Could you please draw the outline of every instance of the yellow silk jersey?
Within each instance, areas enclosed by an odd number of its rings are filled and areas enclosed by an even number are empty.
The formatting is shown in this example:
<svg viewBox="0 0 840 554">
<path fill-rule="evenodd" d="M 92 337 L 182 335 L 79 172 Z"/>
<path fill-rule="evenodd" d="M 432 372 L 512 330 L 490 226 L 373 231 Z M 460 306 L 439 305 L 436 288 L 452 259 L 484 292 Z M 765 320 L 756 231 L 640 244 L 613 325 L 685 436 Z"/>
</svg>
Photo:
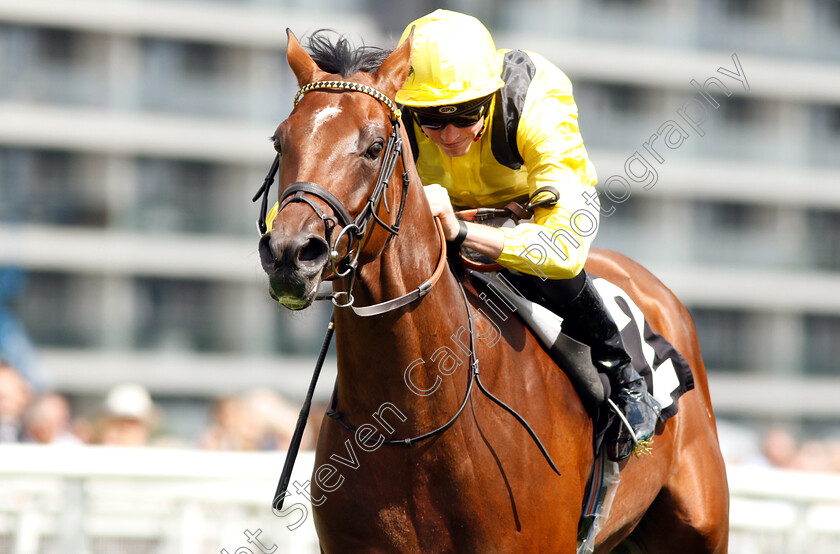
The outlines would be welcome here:
<svg viewBox="0 0 840 554">
<path fill-rule="evenodd" d="M 533 64 L 533 77 L 527 86 L 515 137 L 517 149 L 523 163 L 517 170 L 498 162 L 491 147 L 494 121 L 498 126 L 501 119 L 494 116 L 502 97 L 497 93 L 485 118 L 485 132 L 464 157 L 448 157 L 413 123 L 418 152 L 417 169 L 424 184 L 438 183 L 447 190 L 454 205 L 464 208 L 487 207 L 502 207 L 512 200 L 530 196 L 538 188 L 549 185 L 560 191 L 560 201 L 552 208 L 537 208 L 533 223 L 522 223 L 511 228 L 502 228 L 505 239 L 503 251 L 497 260 L 504 267 L 550 279 L 564 279 L 574 277 L 582 270 L 597 223 L 598 212 L 595 207 L 587 206 L 584 195 L 597 181 L 595 170 L 588 158 L 578 126 L 576 105 L 573 98 L 571 82 L 565 74 L 543 57 L 532 52 L 525 52 Z M 580 209 L 587 210 L 586 217 L 574 217 L 574 223 L 569 220 Z M 498 55 L 502 58 L 508 50 L 499 50 Z"/>
</svg>

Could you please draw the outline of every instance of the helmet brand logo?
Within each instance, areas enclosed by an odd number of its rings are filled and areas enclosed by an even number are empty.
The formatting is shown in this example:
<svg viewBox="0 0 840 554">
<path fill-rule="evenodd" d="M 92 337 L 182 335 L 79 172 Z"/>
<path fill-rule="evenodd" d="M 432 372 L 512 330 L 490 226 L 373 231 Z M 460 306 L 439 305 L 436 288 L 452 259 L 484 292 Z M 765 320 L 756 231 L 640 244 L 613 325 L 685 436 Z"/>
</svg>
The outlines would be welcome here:
<svg viewBox="0 0 840 554">
<path fill-rule="evenodd" d="M 450 114 L 456 112 L 458 108 L 455 106 L 443 106 L 438 109 L 439 113 Z"/>
</svg>

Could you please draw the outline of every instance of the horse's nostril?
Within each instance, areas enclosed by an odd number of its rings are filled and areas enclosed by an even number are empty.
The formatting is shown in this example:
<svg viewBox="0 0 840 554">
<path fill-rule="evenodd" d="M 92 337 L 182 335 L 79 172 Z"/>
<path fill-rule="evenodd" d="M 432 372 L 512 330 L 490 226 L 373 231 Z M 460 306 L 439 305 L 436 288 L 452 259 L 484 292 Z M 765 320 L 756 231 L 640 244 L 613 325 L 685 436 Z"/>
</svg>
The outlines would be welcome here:
<svg viewBox="0 0 840 554">
<path fill-rule="evenodd" d="M 263 267 L 270 267 L 274 265 L 275 261 L 275 257 L 271 248 L 269 235 L 267 233 L 260 238 L 258 250 Z"/>
<path fill-rule="evenodd" d="M 301 262 L 314 262 L 319 260 L 327 255 L 327 244 L 318 238 L 309 238 L 299 251 L 298 256 L 298 260 Z"/>
</svg>

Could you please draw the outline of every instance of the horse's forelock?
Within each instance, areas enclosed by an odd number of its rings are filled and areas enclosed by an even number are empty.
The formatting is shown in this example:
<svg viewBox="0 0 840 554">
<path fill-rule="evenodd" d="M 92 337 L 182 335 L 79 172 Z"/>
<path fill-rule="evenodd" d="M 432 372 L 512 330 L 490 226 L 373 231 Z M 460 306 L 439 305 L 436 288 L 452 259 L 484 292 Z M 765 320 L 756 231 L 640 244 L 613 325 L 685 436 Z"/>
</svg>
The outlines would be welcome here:
<svg viewBox="0 0 840 554">
<path fill-rule="evenodd" d="M 333 74 L 339 74 L 344 78 L 358 72 L 364 72 L 371 73 L 377 70 L 391 52 L 382 48 L 364 45 L 358 48 L 354 47 L 347 37 L 328 29 L 321 29 L 311 34 L 308 40 L 308 49 L 313 59 L 322 71 Z M 334 43 L 331 39 L 330 34 L 338 35 Z"/>
</svg>

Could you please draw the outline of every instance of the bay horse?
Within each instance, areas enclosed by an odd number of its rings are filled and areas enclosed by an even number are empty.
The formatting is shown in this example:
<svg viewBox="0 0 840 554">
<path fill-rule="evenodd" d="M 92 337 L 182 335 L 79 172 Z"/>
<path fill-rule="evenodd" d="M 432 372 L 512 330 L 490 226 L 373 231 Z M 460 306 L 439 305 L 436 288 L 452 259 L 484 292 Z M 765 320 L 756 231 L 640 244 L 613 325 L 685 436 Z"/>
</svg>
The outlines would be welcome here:
<svg viewBox="0 0 840 554">
<path fill-rule="evenodd" d="M 293 311 L 310 306 L 323 280 L 333 280 L 338 373 L 334 401 L 340 419 L 323 419 L 309 493 L 322 552 L 575 552 L 581 504 L 594 457 L 592 443 L 593 423 L 568 378 L 516 317 L 497 322 L 500 336 L 487 340 L 489 327 L 476 316 L 485 304 L 469 286 L 465 294 L 454 273 L 444 264 L 445 244 L 439 224 L 433 219 L 409 150 L 400 147 L 405 138 L 393 98 L 410 71 L 411 38 L 377 61 L 377 68 L 361 71 L 352 64 L 328 74 L 288 31 L 287 60 L 300 86 L 292 113 L 275 131 L 281 209 L 260 240 L 259 250 L 272 297 Z M 680 399 L 679 413 L 657 429 L 651 454 L 622 461 L 621 478 L 610 513 L 597 536 L 596 551 L 726 552 L 728 537 L 728 491 L 706 376 L 693 323 L 686 309 L 660 281 L 638 264 L 615 252 L 593 249 L 585 269 L 618 285 L 636 302 L 655 331 L 665 337 L 690 363 L 696 387 Z M 487 389 L 519 413 L 541 438 L 560 475 L 546 462 L 524 427 L 487 396 L 471 394 L 473 368 Z M 383 443 L 426 434 L 430 435 L 407 446 Z M 346 57 L 358 61 L 363 52 Z"/>
</svg>

